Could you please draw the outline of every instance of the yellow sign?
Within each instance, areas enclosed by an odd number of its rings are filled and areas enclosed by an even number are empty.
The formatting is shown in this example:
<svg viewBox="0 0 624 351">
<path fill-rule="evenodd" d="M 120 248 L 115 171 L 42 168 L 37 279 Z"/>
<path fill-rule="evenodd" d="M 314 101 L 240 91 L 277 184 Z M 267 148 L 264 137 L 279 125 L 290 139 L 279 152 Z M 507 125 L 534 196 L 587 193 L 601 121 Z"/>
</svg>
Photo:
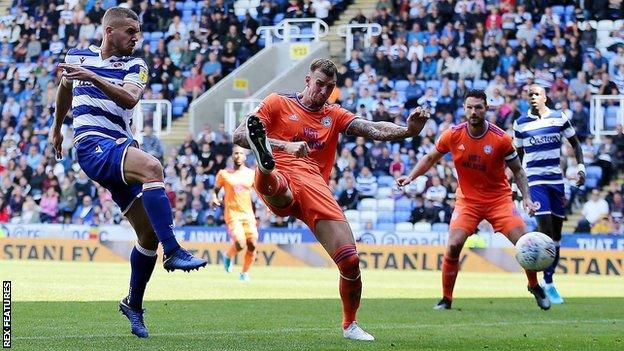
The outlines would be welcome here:
<svg viewBox="0 0 624 351">
<path fill-rule="evenodd" d="M 308 56 L 310 48 L 308 43 L 295 43 L 290 45 L 290 58 L 293 60 L 299 60 L 304 58 Z"/>
<path fill-rule="evenodd" d="M 123 262 L 128 259 L 120 256 L 105 246 L 101 245 L 99 241 L 91 240 L 47 239 L 40 239 L 18 238 L 5 237 L 0 242 L 0 259 L 11 260 L 37 260 L 99 262 Z"/>
<path fill-rule="evenodd" d="M 236 90 L 247 90 L 249 87 L 249 81 L 246 79 L 236 78 L 238 79 L 234 79 L 233 84 L 233 89 Z"/>
</svg>

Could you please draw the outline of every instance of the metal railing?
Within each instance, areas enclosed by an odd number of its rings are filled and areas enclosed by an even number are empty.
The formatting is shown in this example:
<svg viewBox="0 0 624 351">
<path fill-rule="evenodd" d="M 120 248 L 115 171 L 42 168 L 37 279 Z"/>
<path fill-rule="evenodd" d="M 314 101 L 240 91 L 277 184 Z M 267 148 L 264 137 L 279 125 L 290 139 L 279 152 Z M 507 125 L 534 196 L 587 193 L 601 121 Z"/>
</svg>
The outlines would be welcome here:
<svg viewBox="0 0 624 351">
<path fill-rule="evenodd" d="M 145 120 L 151 120 L 152 122 L 153 132 L 155 136 L 167 135 L 171 133 L 172 123 L 172 105 L 170 101 L 166 100 L 139 100 L 139 108 L 136 109 L 133 116 L 133 121 L 135 132 L 138 135 L 143 132 Z M 163 126 L 163 119 L 166 122 Z M 167 114 L 163 118 L 163 113 Z"/>
<path fill-rule="evenodd" d="M 342 37 L 345 37 L 346 41 L 345 43 L 346 47 L 345 52 L 345 59 L 349 61 L 351 53 L 354 47 L 354 40 L 353 29 L 361 29 L 365 30 L 363 35 L 364 39 L 364 43 L 363 43 L 365 47 L 370 47 L 371 41 L 372 36 L 378 36 L 381 34 L 382 28 L 378 23 L 368 23 L 364 24 L 347 24 L 341 25 L 337 27 L 337 34 Z"/>
<path fill-rule="evenodd" d="M 601 142 L 601 137 L 609 135 L 617 135 L 617 130 L 616 129 L 618 125 L 624 126 L 624 95 L 592 95 L 590 101 L 590 118 L 589 125 L 591 133 L 596 136 L 596 142 Z"/>
<path fill-rule="evenodd" d="M 227 99 L 224 105 L 224 120 L 225 130 L 232 136 L 234 131 L 244 116 L 251 112 L 263 101 L 259 99 L 249 98 L 243 99 Z"/>
<path fill-rule="evenodd" d="M 275 26 L 262 26 L 258 27 L 256 33 L 260 36 L 264 35 L 265 41 L 265 46 L 272 46 L 275 38 L 283 40 L 285 42 L 290 42 L 296 39 L 311 39 L 315 42 L 319 42 L 321 38 L 326 36 L 329 31 L 329 27 L 327 23 L 317 18 L 298 18 L 294 19 L 285 19 Z M 311 28 L 310 32 L 303 31 L 304 28 Z"/>
</svg>

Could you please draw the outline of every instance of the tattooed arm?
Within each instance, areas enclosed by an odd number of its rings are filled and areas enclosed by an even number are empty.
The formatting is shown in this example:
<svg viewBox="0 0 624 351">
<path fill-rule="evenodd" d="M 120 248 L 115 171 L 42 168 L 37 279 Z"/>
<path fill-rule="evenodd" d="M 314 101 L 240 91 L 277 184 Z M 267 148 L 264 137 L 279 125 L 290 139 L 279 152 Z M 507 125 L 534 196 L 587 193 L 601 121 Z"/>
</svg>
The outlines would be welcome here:
<svg viewBox="0 0 624 351">
<path fill-rule="evenodd" d="M 267 138 L 271 147 L 273 151 L 282 151 L 291 154 L 295 155 L 297 157 L 304 157 L 309 154 L 310 150 L 306 142 L 302 141 L 296 142 L 291 142 L 285 141 L 269 138 Z M 237 145 L 244 148 L 249 149 L 251 148 L 247 140 L 246 136 L 245 125 L 247 121 L 246 117 L 237 128 L 234 132 L 233 137 L 233 142 Z"/>
<path fill-rule="evenodd" d="M 382 141 L 387 141 L 403 139 L 418 135 L 423 128 L 429 117 L 429 113 L 418 106 L 410 115 L 407 120 L 407 127 L 399 126 L 393 123 L 387 122 L 374 122 L 359 118 L 352 121 L 347 128 L 345 132 L 347 135 L 356 136 L 361 136 L 375 140 Z"/>
</svg>

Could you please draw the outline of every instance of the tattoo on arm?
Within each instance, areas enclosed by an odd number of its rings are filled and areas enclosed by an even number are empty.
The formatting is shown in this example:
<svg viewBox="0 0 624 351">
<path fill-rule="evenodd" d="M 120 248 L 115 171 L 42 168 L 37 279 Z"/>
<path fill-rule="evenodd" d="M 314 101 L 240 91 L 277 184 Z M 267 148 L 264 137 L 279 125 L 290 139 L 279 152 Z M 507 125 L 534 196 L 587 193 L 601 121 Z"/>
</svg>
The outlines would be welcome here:
<svg viewBox="0 0 624 351">
<path fill-rule="evenodd" d="M 361 118 L 357 118 L 350 123 L 345 133 L 352 136 L 361 136 L 375 140 L 382 141 L 390 141 L 392 140 L 403 139 L 410 136 L 406 127 L 399 126 L 393 123 L 387 122 L 372 122 Z"/>
</svg>

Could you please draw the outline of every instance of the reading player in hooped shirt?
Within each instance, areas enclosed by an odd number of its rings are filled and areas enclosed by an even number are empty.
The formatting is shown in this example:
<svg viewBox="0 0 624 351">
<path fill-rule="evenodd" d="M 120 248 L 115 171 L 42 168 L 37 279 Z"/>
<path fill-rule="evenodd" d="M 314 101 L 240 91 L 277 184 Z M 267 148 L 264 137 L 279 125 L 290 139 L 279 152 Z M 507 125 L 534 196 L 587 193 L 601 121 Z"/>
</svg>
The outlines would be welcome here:
<svg viewBox="0 0 624 351">
<path fill-rule="evenodd" d="M 417 108 L 408 116 L 407 128 L 386 122 L 373 122 L 356 117 L 350 112 L 337 105 L 327 104 L 327 100 L 335 86 L 337 77 L 337 68 L 332 61 L 325 59 L 315 59 L 305 79 L 306 88 L 301 92 L 290 94 L 272 94 L 265 98 L 256 111 L 241 123 L 234 135 L 234 143 L 253 150 L 258 163 L 255 179 L 255 186 L 262 199 L 273 212 L 281 216 L 294 216 L 306 223 L 337 265 L 340 272 L 340 294 L 343 306 L 343 336 L 348 339 L 372 341 L 374 337 L 359 327 L 356 321 L 356 312 L 359 307 L 362 287 L 358 256 L 353 235 L 342 211 L 328 186 L 329 176 L 335 160 L 336 147 L 340 133 L 383 141 L 398 140 L 417 135 L 421 131 L 429 116 L 428 112 Z"/>
<path fill-rule="evenodd" d="M 512 170 L 516 182 L 522 193 L 524 206 L 533 215 L 534 207 L 528 188 L 528 182 L 517 153 L 512 143 L 512 138 L 501 129 L 484 120 L 487 109 L 487 100 L 485 92 L 481 90 L 470 90 L 464 98 L 464 108 L 468 121 L 443 132 L 437 142 L 436 147 L 421 159 L 410 173 L 397 179 L 398 186 L 405 186 L 437 163 L 446 153 L 451 152 L 459 183 L 456 206 L 451 219 L 449 237 L 442 268 L 443 297 L 434 308 L 440 310 L 451 308 L 454 287 L 459 268 L 459 257 L 466 239 L 475 232 L 479 223 L 485 218 L 491 223 L 495 231 L 502 232 L 514 244 L 526 231 L 526 227 L 512 200 L 512 192 L 505 173 L 506 166 Z M 540 309 L 550 309 L 550 302 L 539 285 L 535 271 L 526 271 L 529 292 L 533 294 Z"/>
</svg>

